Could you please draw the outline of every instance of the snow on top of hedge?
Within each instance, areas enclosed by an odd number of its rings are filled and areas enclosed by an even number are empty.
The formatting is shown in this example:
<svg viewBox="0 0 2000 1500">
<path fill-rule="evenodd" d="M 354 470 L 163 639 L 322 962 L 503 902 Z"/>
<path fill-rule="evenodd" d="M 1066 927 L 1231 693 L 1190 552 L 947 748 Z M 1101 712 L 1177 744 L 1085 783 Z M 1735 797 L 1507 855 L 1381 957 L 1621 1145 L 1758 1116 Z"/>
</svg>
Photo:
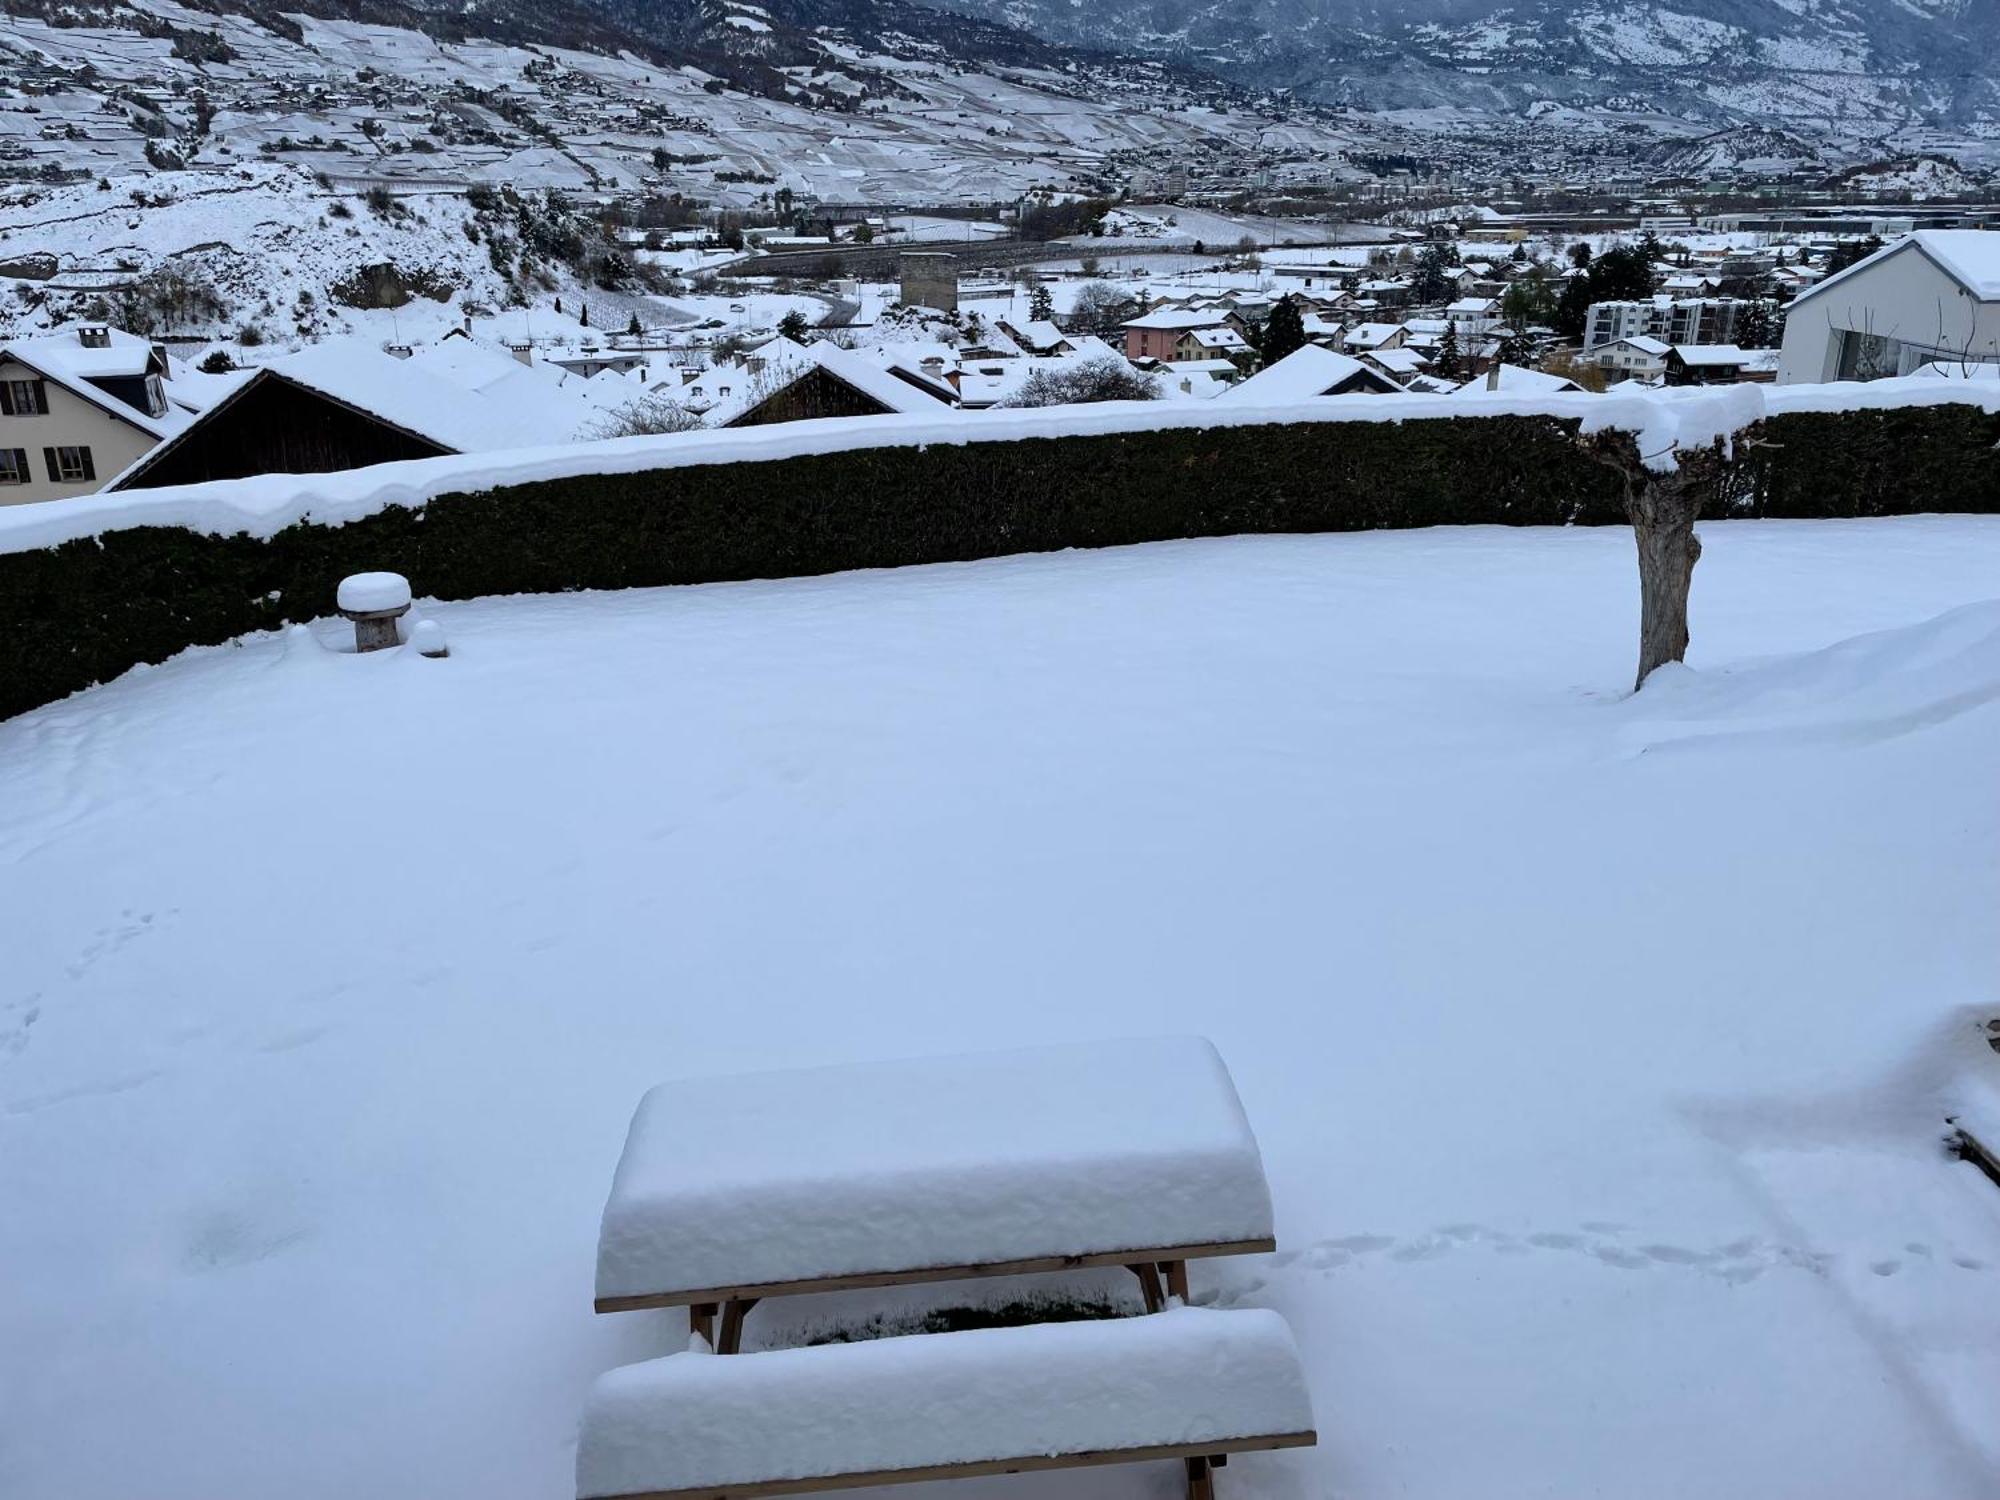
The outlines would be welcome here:
<svg viewBox="0 0 2000 1500">
<path fill-rule="evenodd" d="M 711 430 L 415 460 L 325 474 L 281 474 L 0 507 L 0 553 L 22 552 L 139 526 L 173 526 L 216 535 L 270 536 L 294 523 L 345 524 L 395 506 L 418 508 L 439 497 L 549 480 L 730 463 L 750 463 L 869 449 L 1309 422 L 1400 421 L 1499 416 L 1544 416 L 1581 420 L 1588 430 L 1633 430 L 1650 465 L 1672 469 L 1677 454 L 1727 436 L 1761 416 L 1963 403 L 2000 411 L 2000 391 L 1964 381 L 1905 378 L 1873 382 L 1773 387 L 1687 388 L 1622 394 L 1496 392 L 1491 395 L 1349 395 L 1284 404 L 1116 402 L 1073 407 L 816 419 L 752 428 Z"/>
</svg>

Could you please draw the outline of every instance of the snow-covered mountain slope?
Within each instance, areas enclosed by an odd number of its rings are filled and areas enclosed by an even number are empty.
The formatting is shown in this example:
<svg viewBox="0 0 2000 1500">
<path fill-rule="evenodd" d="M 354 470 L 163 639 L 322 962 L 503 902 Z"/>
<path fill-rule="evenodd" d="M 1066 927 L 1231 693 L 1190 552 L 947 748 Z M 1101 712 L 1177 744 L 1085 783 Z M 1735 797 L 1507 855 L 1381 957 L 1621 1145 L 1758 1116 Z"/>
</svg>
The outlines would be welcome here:
<svg viewBox="0 0 2000 1500">
<path fill-rule="evenodd" d="M 928 203 L 1009 200 L 1032 188 L 1108 186 L 1136 164 L 1171 158 L 1227 171 L 1280 156 L 1333 163 L 1358 132 L 1333 120 L 1251 109 L 1219 85 L 1188 82 L 1160 64 L 1095 65 L 1028 43 L 1023 61 L 967 65 L 933 47 L 837 29 L 780 31 L 758 6 L 730 3 L 715 26 L 744 40 L 731 77 L 664 43 L 595 51 L 473 37 L 451 40 L 402 26 L 298 14 L 273 27 L 263 15 L 198 11 L 169 0 L 143 0 L 63 25 L 21 14 L 0 22 L 0 76 L 35 81 L 36 93 L 0 108 L 0 164 L 27 176 L 68 171 L 114 176 L 167 154 L 193 168 L 221 168 L 275 156 L 341 180 L 393 176 L 434 180 L 656 190 L 726 207 L 747 206 L 784 188 L 818 200 Z M 919 11 L 930 25 L 981 33 L 935 11 Z"/>
<path fill-rule="evenodd" d="M 1257 84 L 1289 87 L 1308 97 L 1377 109 L 1476 108 L 1515 112 L 1541 101 L 1602 106 L 1621 103 L 1694 118 L 1751 119 L 1840 137 L 1934 124 L 1975 136 L 2000 132 L 2000 8 L 1985 0 L 1522 0 L 937 0 L 1062 41 L 1143 50 L 1187 59 Z"/>
</svg>

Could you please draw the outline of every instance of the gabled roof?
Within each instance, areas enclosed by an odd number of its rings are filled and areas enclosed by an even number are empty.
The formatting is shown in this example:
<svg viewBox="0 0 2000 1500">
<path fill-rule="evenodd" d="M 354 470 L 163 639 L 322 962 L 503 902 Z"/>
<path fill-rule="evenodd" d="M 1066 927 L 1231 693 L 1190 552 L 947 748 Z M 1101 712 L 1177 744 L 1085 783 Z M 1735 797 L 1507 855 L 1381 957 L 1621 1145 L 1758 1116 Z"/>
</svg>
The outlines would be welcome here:
<svg viewBox="0 0 2000 1500">
<path fill-rule="evenodd" d="M 1484 375 L 1471 379 L 1458 388 L 1457 394 L 1474 394 L 1489 391 L 1536 394 L 1574 392 L 1582 389 L 1573 381 L 1564 377 L 1515 365 L 1502 363 L 1494 366 Z"/>
<path fill-rule="evenodd" d="M 1592 353 L 1624 345 L 1654 357 L 1663 358 L 1670 351 L 1671 346 L 1659 339 L 1644 335 L 1637 335 L 1608 341 Z"/>
<path fill-rule="evenodd" d="M 1353 346 L 1370 347 L 1381 344 L 1401 333 L 1404 328 L 1399 324 L 1377 323 L 1362 323 L 1348 329 L 1343 342 Z"/>
<path fill-rule="evenodd" d="M 1323 396 L 1356 377 L 1374 390 L 1400 393 L 1402 388 L 1383 373 L 1353 357 L 1309 343 L 1229 389 L 1216 399 L 1249 402 L 1281 403 Z"/>
<path fill-rule="evenodd" d="M 1800 292 L 1790 305 L 1794 309 L 1859 273 L 1907 252 L 1920 253 L 1981 302 L 2000 302 L 2000 231 L 1972 230 L 1924 230 L 1913 233 Z"/>
<path fill-rule="evenodd" d="M 1208 310 L 1182 307 L 1163 307 L 1125 321 L 1121 326 L 1131 329 L 1172 331 L 1196 329 L 1222 325 L 1231 314 L 1229 309 Z"/>
<path fill-rule="evenodd" d="M 170 407 L 158 418 L 117 398 L 92 382 L 97 379 L 136 378 L 155 372 L 155 351 L 151 342 L 117 329 L 108 330 L 108 347 L 89 347 L 81 344 L 75 324 L 47 335 L 11 340 L 0 346 L 0 357 L 26 367 L 100 410 L 158 440 L 185 426 L 187 415 Z"/>
</svg>

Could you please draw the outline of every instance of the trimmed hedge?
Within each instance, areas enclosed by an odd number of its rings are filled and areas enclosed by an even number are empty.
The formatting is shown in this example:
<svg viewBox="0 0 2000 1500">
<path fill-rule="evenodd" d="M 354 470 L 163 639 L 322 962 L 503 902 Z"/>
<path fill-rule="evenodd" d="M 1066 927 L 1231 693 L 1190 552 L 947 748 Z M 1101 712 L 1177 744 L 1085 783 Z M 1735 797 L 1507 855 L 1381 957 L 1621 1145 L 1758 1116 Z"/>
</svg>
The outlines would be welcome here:
<svg viewBox="0 0 2000 1500">
<path fill-rule="evenodd" d="M 739 580 L 1240 533 L 1299 533 L 1464 524 L 1546 525 L 1622 523 L 1612 478 L 1574 450 L 1571 425 L 1541 416 L 1179 429 L 917 448 L 890 447 L 785 459 L 555 480 L 445 497 L 418 511 L 395 507 L 344 525 L 295 524 L 267 539 L 141 527 L 0 558 L 0 717 L 10 716 L 183 649 L 330 613 L 340 577 L 378 567 L 407 573 L 419 593 L 443 598 Z M 1967 405 L 1774 418 L 1768 445 L 1746 453 L 1731 515 L 1866 516 L 1935 511 L 2000 512 L 1999 419 Z"/>
</svg>

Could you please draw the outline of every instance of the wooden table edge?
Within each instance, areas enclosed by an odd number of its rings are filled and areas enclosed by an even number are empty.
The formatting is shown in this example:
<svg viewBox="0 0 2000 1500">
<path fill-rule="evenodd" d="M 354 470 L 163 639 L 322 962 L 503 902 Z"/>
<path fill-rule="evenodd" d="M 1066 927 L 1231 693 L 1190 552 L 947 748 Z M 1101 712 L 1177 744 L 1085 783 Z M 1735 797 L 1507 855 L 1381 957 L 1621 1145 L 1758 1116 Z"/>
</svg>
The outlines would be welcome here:
<svg viewBox="0 0 2000 1500">
<path fill-rule="evenodd" d="M 1260 1436 L 981 1461 L 752 1482 L 718 1487 L 614 1493 L 587 1500 L 740 1500 L 897 1484 L 1105 1465 L 1313 1446 L 1318 1441 L 1315 1429 Z"/>
<path fill-rule="evenodd" d="M 1277 1241 L 1267 1238 L 1162 1248 L 1131 1249 L 955 1266 L 934 1266 L 895 1271 L 861 1273 L 793 1281 L 659 1292 L 595 1298 L 594 1307 L 597 1314 L 858 1289 L 1029 1274 L 1274 1252 Z"/>
</svg>

